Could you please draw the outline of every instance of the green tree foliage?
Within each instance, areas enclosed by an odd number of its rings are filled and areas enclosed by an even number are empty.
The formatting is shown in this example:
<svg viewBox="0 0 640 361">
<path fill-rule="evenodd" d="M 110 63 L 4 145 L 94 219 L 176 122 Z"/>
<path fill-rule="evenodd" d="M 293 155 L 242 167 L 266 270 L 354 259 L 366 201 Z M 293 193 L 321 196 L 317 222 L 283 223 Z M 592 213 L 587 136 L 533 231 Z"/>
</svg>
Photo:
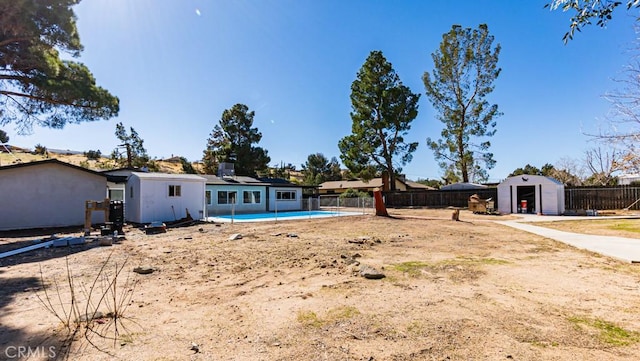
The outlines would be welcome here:
<svg viewBox="0 0 640 361">
<path fill-rule="evenodd" d="M 368 198 L 372 196 L 369 193 L 362 191 L 350 188 L 345 191 L 339 195 L 339 198 Z"/>
<path fill-rule="evenodd" d="M 308 156 L 306 163 L 301 165 L 302 171 L 304 178 L 303 184 L 308 185 L 318 185 L 324 182 L 329 181 L 342 180 L 342 175 L 340 165 L 336 157 L 332 157 L 330 161 L 321 153 L 315 153 Z"/>
<path fill-rule="evenodd" d="M 184 157 L 180 157 L 181 165 L 182 165 L 182 169 L 185 174 L 197 174 L 197 173 L 191 162 L 190 162 Z"/>
<path fill-rule="evenodd" d="M 112 152 L 111 157 L 120 167 L 139 168 L 146 167 L 152 170 L 152 168 L 157 169 L 157 166 L 153 168 L 149 157 L 145 148 L 144 149 L 143 141 L 133 127 L 130 127 L 129 133 L 127 133 L 126 129 L 121 122 L 116 125 L 116 130 L 115 134 L 117 138 L 122 144 Z"/>
<path fill-rule="evenodd" d="M 10 138 L 4 130 L 0 129 L 0 143 L 8 143 Z"/>
<path fill-rule="evenodd" d="M 258 176 L 263 176 L 270 178 L 283 179 L 291 181 L 291 172 L 296 171 L 296 166 L 290 163 L 285 165 L 282 161 L 281 164 L 273 167 L 269 167 L 266 171 L 259 171 Z"/>
<path fill-rule="evenodd" d="M 84 156 L 89 160 L 98 160 L 100 159 L 102 155 L 100 150 L 90 150 L 86 152 L 84 152 Z"/>
<path fill-rule="evenodd" d="M 575 31 L 581 31 L 581 28 L 592 23 L 592 21 L 596 21 L 597 26 L 601 27 L 605 27 L 608 21 L 612 19 L 612 15 L 614 10 L 624 2 L 615 0 L 554 0 L 544 6 L 553 10 L 562 9 L 563 12 L 571 11 L 573 15 L 570 20 L 570 30 L 564 35 L 563 40 L 566 43 L 573 38 Z M 640 8 L 640 0 L 626 0 L 626 6 L 627 10 L 634 8 Z"/>
<path fill-rule="evenodd" d="M 104 89 L 96 85 L 95 79 L 87 67 L 81 63 L 60 58 L 59 50 L 77 58 L 83 50 L 76 27 L 76 16 L 71 8 L 81 0 L 1 0 L 0 5 L 0 126 L 14 123 L 20 133 L 30 133 L 33 125 L 61 129 L 68 123 L 78 123 L 103 119 L 108 119 L 117 115 L 119 110 L 119 100 Z"/>
<path fill-rule="evenodd" d="M 42 155 L 46 157 L 48 157 L 48 148 L 40 144 L 36 144 L 38 145 L 35 145 L 34 150 L 32 153 L 36 155 Z"/>
<path fill-rule="evenodd" d="M 500 45 L 493 46 L 494 37 L 489 34 L 487 25 L 482 24 L 476 29 L 464 28 L 455 24 L 451 30 L 443 35 L 443 39 L 438 50 L 432 54 L 434 65 L 432 74 L 425 72 L 423 78 L 427 95 L 445 126 L 438 141 L 427 138 L 427 145 L 433 150 L 441 168 L 446 172 L 453 169 L 463 182 L 487 180 L 487 170 L 495 165 L 493 154 L 488 151 L 490 143 L 487 139 L 495 134 L 495 118 L 501 115 L 496 104 L 490 105 L 485 98 L 494 90 L 493 84 L 502 69 L 497 67 Z"/>
<path fill-rule="evenodd" d="M 261 141 L 262 135 L 253 125 L 255 111 L 249 111 L 247 106 L 243 104 L 235 104 L 232 108 L 223 111 L 219 124 L 216 124 L 207 142 L 203 158 L 205 174 L 216 174 L 218 165 L 222 162 L 234 162 L 235 175 L 255 176 L 259 172 L 266 172 L 270 159 L 267 150 L 253 145 Z"/>
<path fill-rule="evenodd" d="M 380 51 L 372 51 L 359 71 L 356 78 L 351 87 L 351 96 L 352 110 L 350 114 L 352 121 L 352 134 L 341 139 L 338 145 L 341 152 L 340 156 L 343 163 L 353 174 L 364 179 L 370 179 L 384 171 L 389 173 L 391 189 L 395 191 L 395 182 L 396 172 L 401 172 L 401 167 L 411 161 L 413 152 L 417 149 L 418 142 L 407 143 L 404 138 L 410 129 L 412 121 L 417 117 L 419 94 L 412 93 L 408 87 L 404 86 L 396 72 Z"/>
<path fill-rule="evenodd" d="M 524 168 L 516 168 L 513 172 L 509 174 L 509 177 L 520 175 L 532 175 L 551 176 L 554 170 L 554 166 L 548 163 L 547 163 L 540 169 L 527 163 Z"/>
</svg>

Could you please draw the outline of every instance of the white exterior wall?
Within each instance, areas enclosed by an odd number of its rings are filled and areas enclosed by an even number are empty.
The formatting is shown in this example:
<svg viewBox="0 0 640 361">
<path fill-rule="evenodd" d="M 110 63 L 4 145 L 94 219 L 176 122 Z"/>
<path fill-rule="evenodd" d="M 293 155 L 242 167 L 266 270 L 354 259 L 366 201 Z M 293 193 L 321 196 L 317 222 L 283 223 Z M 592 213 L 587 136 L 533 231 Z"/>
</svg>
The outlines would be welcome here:
<svg viewBox="0 0 640 361">
<path fill-rule="evenodd" d="M 232 210 L 236 213 L 258 213 L 267 211 L 267 197 L 266 186 L 254 186 L 232 185 L 206 185 L 206 191 L 211 191 L 211 203 L 206 205 L 207 207 L 207 216 L 226 215 L 231 214 Z M 218 191 L 237 192 L 237 196 L 234 204 L 218 204 Z M 252 192 L 256 191 L 260 192 L 260 203 L 244 203 L 244 191 Z"/>
<path fill-rule="evenodd" d="M 129 178 L 127 185 L 126 219 L 131 222 L 140 223 L 149 223 L 155 221 L 172 221 L 186 217 L 186 210 L 195 219 L 204 219 L 204 203 L 205 179 L 201 177 L 185 175 L 174 175 L 154 173 L 142 173 L 134 172 Z M 169 185 L 181 186 L 181 195 L 169 197 Z"/>
<path fill-rule="evenodd" d="M 302 189 L 293 187 L 269 187 L 269 211 L 295 211 L 302 210 Z M 289 192 L 295 192 L 295 200 L 278 200 L 276 195 L 278 191 Z"/>
<path fill-rule="evenodd" d="M 107 182 L 106 177 L 59 164 L 50 163 L 39 165 L 32 165 L 2 170 L 0 174 L 0 230 L 4 230 L 57 227 L 83 225 L 85 216 L 85 204 L 86 200 L 101 201 L 106 197 Z M 105 221 L 103 212 L 93 212 L 92 223 L 101 223 Z"/>
<path fill-rule="evenodd" d="M 516 214 L 519 200 L 517 196 L 517 188 L 523 186 L 535 186 L 535 206 L 536 212 L 540 213 L 540 208 L 543 215 L 560 215 L 564 213 L 564 185 L 548 177 L 532 175 L 521 175 L 508 178 L 498 185 L 498 212 L 507 214 L 513 211 Z M 523 177 L 527 179 L 525 183 Z"/>
</svg>

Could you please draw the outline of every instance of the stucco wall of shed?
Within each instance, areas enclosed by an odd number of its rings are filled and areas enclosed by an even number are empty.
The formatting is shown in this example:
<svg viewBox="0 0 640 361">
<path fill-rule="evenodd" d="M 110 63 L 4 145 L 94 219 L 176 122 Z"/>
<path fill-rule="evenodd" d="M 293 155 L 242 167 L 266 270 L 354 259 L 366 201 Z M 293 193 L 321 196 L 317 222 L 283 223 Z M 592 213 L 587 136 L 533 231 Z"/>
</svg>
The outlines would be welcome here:
<svg viewBox="0 0 640 361">
<path fill-rule="evenodd" d="M 101 201 L 106 197 L 107 181 L 105 177 L 62 165 L 53 163 L 2 170 L 0 178 L 0 230 L 77 226 L 83 225 L 85 216 L 85 204 L 86 200 Z M 105 221 L 103 212 L 93 212 L 92 223 L 101 223 Z"/>
<path fill-rule="evenodd" d="M 186 217 L 187 208 L 190 215 L 195 219 L 204 219 L 204 200 L 205 182 L 204 178 L 197 179 L 165 178 L 146 178 L 133 174 L 129 177 L 127 184 L 125 217 L 127 221 L 137 223 L 150 223 L 156 221 L 168 222 Z M 181 185 L 181 196 L 169 196 L 169 185 Z"/>
<path fill-rule="evenodd" d="M 546 215 L 559 215 L 563 214 L 565 210 L 564 189 L 564 185 L 555 180 L 547 177 L 534 175 L 520 175 L 512 177 L 506 179 L 498 185 L 498 209 L 500 213 L 516 213 L 519 201 L 517 198 L 517 187 L 522 186 L 535 186 L 535 208 L 537 212 Z"/>
</svg>

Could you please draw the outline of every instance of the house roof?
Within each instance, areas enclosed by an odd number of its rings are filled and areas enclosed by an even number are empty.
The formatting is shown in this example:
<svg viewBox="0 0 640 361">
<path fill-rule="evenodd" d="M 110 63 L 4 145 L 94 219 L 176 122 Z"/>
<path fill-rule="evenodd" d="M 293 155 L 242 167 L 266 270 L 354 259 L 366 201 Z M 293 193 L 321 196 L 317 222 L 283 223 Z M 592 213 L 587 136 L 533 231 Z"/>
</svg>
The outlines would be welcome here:
<svg viewBox="0 0 640 361">
<path fill-rule="evenodd" d="M 203 181 L 207 180 L 204 177 L 192 174 L 172 174 L 166 173 L 144 172 L 132 172 L 131 174 L 136 176 L 141 179 L 165 179 L 186 180 Z"/>
<path fill-rule="evenodd" d="M 29 167 L 40 166 L 49 164 L 53 164 L 67 167 L 102 177 L 106 177 L 108 175 L 98 172 L 69 163 L 63 162 L 57 159 L 53 158 L 39 161 L 35 161 L 23 163 L 14 164 L 0 167 L 0 171 L 4 170 L 20 168 Z"/>
<path fill-rule="evenodd" d="M 220 177 L 213 175 L 202 175 L 202 177 L 206 179 L 206 184 L 215 185 L 235 185 L 233 184 L 252 186 L 269 186 L 292 187 L 303 187 L 295 184 L 283 179 L 269 178 L 260 178 L 258 179 L 246 176 L 240 176 Z"/>
</svg>

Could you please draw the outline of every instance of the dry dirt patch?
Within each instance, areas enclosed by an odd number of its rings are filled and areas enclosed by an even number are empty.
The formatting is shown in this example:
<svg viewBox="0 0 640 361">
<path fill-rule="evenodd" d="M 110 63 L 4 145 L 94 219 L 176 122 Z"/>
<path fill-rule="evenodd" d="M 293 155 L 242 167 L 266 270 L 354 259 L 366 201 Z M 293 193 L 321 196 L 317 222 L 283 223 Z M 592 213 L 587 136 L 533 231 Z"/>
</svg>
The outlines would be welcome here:
<svg viewBox="0 0 640 361">
<path fill-rule="evenodd" d="M 396 218 L 361 216 L 273 223 L 207 224 L 169 230 L 166 234 L 146 235 L 138 229 L 127 229 L 126 241 L 111 247 L 93 247 L 67 256 L 76 283 L 90 283 L 109 253 L 113 262 L 127 262 L 127 271 L 144 264 L 156 270 L 148 275 L 128 274 L 137 281 L 125 314 L 127 323 L 115 344 L 93 337 L 93 341 L 110 353 L 99 352 L 79 336 L 69 349 L 72 360 L 107 360 L 116 357 L 125 360 L 444 360 L 499 360 L 604 359 L 635 360 L 640 351 L 638 341 L 640 301 L 640 273 L 639 268 L 490 222 L 499 218 L 462 212 L 462 222 L 452 222 L 448 210 L 389 210 Z M 0 299 L 0 351 L 13 344 L 55 344 L 63 334 L 59 321 L 45 311 L 36 296 L 43 286 L 28 277 L 38 277 L 41 266 L 45 285 L 51 289 L 51 280 L 66 276 L 65 256 L 33 262 L 25 259 L 0 267 L 0 284 L 12 286 Z M 364 265 L 379 269 L 387 276 L 379 280 L 364 279 L 357 272 Z M 231 234 L 242 233 L 242 239 L 230 240 Z M 618 329 L 615 338 L 606 332 Z"/>
</svg>

